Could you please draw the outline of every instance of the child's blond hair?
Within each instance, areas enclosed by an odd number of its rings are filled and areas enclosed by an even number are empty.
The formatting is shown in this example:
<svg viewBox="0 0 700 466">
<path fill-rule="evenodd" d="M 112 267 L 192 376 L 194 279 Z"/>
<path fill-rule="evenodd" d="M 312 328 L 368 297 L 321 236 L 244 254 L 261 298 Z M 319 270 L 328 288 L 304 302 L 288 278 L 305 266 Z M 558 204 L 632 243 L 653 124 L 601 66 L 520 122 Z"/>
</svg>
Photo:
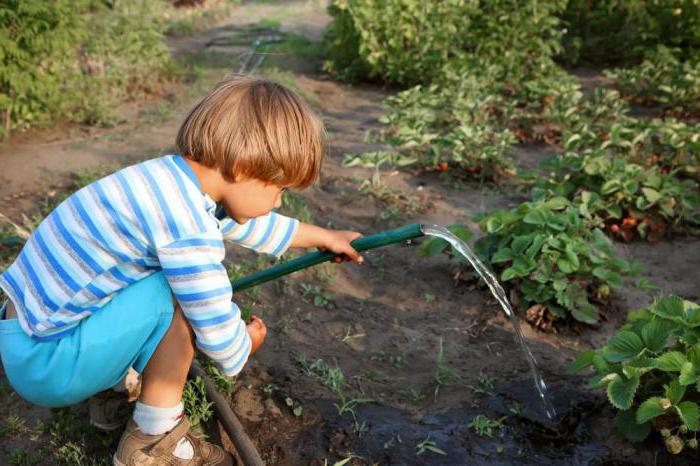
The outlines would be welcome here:
<svg viewBox="0 0 700 466">
<path fill-rule="evenodd" d="M 178 132 L 176 143 L 182 155 L 210 167 L 217 167 L 225 179 L 232 181 L 243 178 L 252 178 L 285 187 L 306 188 L 318 179 L 325 150 L 326 135 L 322 121 L 294 92 L 275 82 L 244 75 L 231 75 L 221 82 L 205 97 L 198 103 L 185 119 Z"/>
</svg>

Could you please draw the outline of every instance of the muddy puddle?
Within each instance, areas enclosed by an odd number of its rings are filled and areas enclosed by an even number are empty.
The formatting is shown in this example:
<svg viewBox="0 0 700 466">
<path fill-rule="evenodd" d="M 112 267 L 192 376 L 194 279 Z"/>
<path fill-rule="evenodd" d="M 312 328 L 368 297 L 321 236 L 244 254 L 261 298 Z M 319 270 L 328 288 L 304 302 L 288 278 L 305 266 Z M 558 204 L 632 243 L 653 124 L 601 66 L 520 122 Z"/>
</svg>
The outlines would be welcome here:
<svg viewBox="0 0 700 466">
<path fill-rule="evenodd" d="M 355 407 L 355 416 L 337 414 L 337 400 L 326 399 L 300 400 L 308 412 L 305 416 L 308 423 L 289 445 L 284 458 L 277 456 L 277 464 L 324 464 L 325 459 L 333 465 L 332 459 L 354 458 L 347 464 L 358 465 L 541 465 L 546 464 L 569 465 L 602 464 L 610 455 L 609 449 L 590 435 L 586 422 L 588 416 L 604 402 L 601 398 L 565 389 L 551 391 L 552 402 L 560 415 L 550 422 L 542 411 L 540 400 L 528 379 L 497 387 L 497 392 L 486 398 L 477 406 L 464 406 L 440 412 L 430 412 L 420 415 L 392 407 L 378 404 L 362 404 Z M 481 436 L 477 432 L 480 418 L 493 420 L 498 424 L 491 427 L 481 424 Z M 359 435 L 357 425 L 362 425 Z"/>
</svg>

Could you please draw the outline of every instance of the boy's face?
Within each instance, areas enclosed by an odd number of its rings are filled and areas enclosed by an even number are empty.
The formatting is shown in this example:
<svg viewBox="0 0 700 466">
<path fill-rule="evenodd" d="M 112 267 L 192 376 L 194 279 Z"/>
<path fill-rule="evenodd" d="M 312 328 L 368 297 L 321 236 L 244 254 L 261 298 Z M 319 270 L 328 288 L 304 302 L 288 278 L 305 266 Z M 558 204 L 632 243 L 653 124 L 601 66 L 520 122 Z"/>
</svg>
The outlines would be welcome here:
<svg viewBox="0 0 700 466">
<path fill-rule="evenodd" d="M 273 184 L 254 179 L 245 179 L 231 183 L 228 183 L 223 190 L 223 195 L 220 201 L 224 207 L 229 217 L 241 224 L 245 223 L 250 219 L 256 217 L 263 216 L 271 212 L 273 208 L 279 208 L 281 205 L 282 196 L 285 189 Z"/>
</svg>

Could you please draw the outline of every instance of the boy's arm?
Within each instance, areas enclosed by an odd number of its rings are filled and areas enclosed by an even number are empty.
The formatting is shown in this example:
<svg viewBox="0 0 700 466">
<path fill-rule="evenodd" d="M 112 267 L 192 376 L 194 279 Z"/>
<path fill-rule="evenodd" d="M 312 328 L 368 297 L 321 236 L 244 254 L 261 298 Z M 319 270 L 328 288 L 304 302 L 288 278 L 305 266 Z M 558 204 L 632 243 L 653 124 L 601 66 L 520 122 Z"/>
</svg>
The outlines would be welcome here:
<svg viewBox="0 0 700 466">
<path fill-rule="evenodd" d="M 349 244 L 355 239 L 360 238 L 362 234 L 354 231 L 330 230 L 314 225 L 304 223 L 300 223 L 294 236 L 291 241 L 290 247 L 311 248 L 316 247 L 322 250 L 327 250 L 339 254 L 345 255 L 348 259 L 359 263 L 363 262 L 363 257 Z"/>
<path fill-rule="evenodd" d="M 194 237 L 179 240 L 159 248 L 158 255 L 162 269 L 182 309 L 196 336 L 196 344 L 199 349 L 219 364 L 226 375 L 233 376 L 240 372 L 247 360 L 251 351 L 251 341 L 237 305 L 231 301 L 232 289 L 225 269 L 221 262 L 226 255 L 221 238 Z"/>
<path fill-rule="evenodd" d="M 330 230 L 310 224 L 302 223 L 295 219 L 272 212 L 267 215 L 251 219 L 244 224 L 239 224 L 228 217 L 220 221 L 222 225 L 221 230 L 226 240 L 257 251 L 267 253 L 279 258 L 289 247 L 308 248 L 316 247 L 322 250 L 328 250 L 339 254 L 343 254 L 353 261 L 362 262 L 363 258 L 349 243 L 362 236 L 359 232 Z"/>
<path fill-rule="evenodd" d="M 297 219 L 284 216 L 275 212 L 271 212 L 267 215 L 254 218 L 243 224 L 238 223 L 228 217 L 220 221 L 223 237 L 228 241 L 262 253 L 266 253 L 279 258 L 290 246 L 300 223 Z"/>
</svg>

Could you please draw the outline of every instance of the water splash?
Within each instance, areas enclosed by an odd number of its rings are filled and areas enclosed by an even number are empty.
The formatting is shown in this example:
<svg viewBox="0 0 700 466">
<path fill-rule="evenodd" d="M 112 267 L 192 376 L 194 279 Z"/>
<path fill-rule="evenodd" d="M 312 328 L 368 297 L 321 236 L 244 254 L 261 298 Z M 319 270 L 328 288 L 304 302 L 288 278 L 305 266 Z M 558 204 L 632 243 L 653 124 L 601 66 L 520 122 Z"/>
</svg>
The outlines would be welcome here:
<svg viewBox="0 0 700 466">
<path fill-rule="evenodd" d="M 424 224 L 421 229 L 425 235 L 437 237 L 447 241 L 451 246 L 465 257 L 487 284 L 491 292 L 510 319 L 517 340 L 528 362 L 536 389 L 541 399 L 547 417 L 551 420 L 556 416 L 556 411 L 547 398 L 547 387 L 541 375 L 534 356 L 526 344 L 519 325 L 518 320 L 506 296 L 505 292 L 496 278 L 493 274 L 463 241 L 450 232 L 447 228 L 436 225 Z"/>
</svg>

